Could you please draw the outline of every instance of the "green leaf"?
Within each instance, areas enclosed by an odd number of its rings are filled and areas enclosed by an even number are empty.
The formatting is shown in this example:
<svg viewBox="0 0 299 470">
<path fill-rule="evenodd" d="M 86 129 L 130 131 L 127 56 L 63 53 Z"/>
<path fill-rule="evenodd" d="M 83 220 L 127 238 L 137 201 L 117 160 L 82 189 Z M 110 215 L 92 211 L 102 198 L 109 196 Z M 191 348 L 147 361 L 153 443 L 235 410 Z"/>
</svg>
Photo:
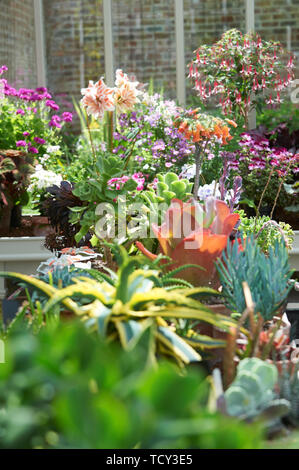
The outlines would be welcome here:
<svg viewBox="0 0 299 470">
<path fill-rule="evenodd" d="M 193 362 L 200 362 L 202 358 L 186 341 L 181 338 L 169 328 L 160 326 L 158 329 L 156 334 L 158 339 L 167 347 L 174 356 L 178 358 L 186 364 Z"/>
</svg>

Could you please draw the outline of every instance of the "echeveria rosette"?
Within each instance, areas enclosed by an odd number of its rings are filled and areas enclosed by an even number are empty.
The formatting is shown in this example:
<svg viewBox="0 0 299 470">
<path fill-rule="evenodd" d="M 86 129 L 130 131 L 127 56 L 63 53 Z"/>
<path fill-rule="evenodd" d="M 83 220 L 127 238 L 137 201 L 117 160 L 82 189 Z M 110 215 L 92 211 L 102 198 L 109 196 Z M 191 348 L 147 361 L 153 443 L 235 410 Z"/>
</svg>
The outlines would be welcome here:
<svg viewBox="0 0 299 470">
<path fill-rule="evenodd" d="M 203 269 L 189 268 L 180 272 L 179 276 L 195 286 L 201 286 L 208 285 L 216 287 L 217 283 L 217 277 L 215 263 L 227 245 L 228 239 L 232 231 L 239 219 L 239 215 L 231 212 L 226 203 L 213 197 L 206 198 L 205 204 L 200 204 L 192 199 L 186 203 L 174 198 L 165 216 L 165 220 L 161 226 L 152 223 L 152 229 L 160 244 L 160 252 L 173 260 L 172 269 L 188 264 L 196 264 Z M 136 246 L 148 257 L 153 260 L 158 257 L 145 248 L 141 242 L 136 242 Z M 186 234 L 186 229 L 190 231 Z M 186 219 L 188 223 L 186 228 Z"/>
</svg>

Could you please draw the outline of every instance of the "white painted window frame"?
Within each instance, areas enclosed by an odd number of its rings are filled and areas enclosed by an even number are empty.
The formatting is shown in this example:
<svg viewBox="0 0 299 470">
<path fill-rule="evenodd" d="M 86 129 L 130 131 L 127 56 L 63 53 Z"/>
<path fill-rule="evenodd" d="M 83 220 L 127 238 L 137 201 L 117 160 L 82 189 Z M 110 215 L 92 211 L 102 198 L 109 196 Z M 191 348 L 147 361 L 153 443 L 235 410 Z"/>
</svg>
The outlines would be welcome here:
<svg viewBox="0 0 299 470">
<path fill-rule="evenodd" d="M 174 0 L 175 16 L 176 57 L 176 89 L 178 102 L 183 106 L 186 102 L 186 69 L 184 43 L 184 0 Z M 36 47 L 37 77 L 38 86 L 47 86 L 46 74 L 45 42 L 44 35 L 43 4 L 43 0 L 34 0 L 34 6 L 35 27 Z M 105 75 L 107 86 L 114 86 L 113 38 L 112 19 L 112 0 L 103 0 L 104 36 L 105 60 Z M 254 8 L 255 0 L 244 0 L 246 11 L 246 32 L 254 31 L 255 27 L 255 15 Z M 255 111 L 250 116 L 250 127 L 255 127 Z"/>
<path fill-rule="evenodd" d="M 47 87 L 46 68 L 45 40 L 44 26 L 43 1 L 44 0 L 34 0 L 34 16 L 35 38 L 35 51 L 36 55 L 37 77 L 37 83 L 38 87 Z"/>
</svg>

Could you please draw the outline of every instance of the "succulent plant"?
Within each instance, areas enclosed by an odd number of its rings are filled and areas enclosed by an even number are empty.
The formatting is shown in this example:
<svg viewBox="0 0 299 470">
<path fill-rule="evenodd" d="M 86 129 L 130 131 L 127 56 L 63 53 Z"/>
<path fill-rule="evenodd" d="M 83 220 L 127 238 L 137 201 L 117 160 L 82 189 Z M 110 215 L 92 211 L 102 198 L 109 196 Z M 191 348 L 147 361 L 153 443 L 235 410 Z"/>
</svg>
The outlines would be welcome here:
<svg viewBox="0 0 299 470">
<path fill-rule="evenodd" d="M 278 372 L 276 366 L 256 358 L 248 358 L 242 360 L 239 365 L 237 371 L 237 375 L 234 381 L 225 393 L 226 409 L 229 415 L 239 417 L 243 419 L 254 419 L 258 417 L 264 418 L 272 420 L 288 414 L 290 410 L 290 403 L 284 399 L 278 399 L 273 391 L 274 387 L 278 380 Z"/>
<path fill-rule="evenodd" d="M 174 173 L 170 172 L 164 175 L 160 174 L 157 175 L 158 183 L 157 181 L 156 192 L 152 189 L 142 192 L 141 196 L 144 200 L 148 210 L 152 213 L 156 214 L 156 219 L 158 223 L 161 223 L 170 204 L 173 199 L 177 199 L 184 202 L 191 198 L 192 196 L 191 192 L 193 184 L 188 181 L 188 179 L 181 179 Z"/>
<path fill-rule="evenodd" d="M 243 283 L 247 282 L 250 289 L 255 307 L 255 313 L 259 313 L 265 320 L 271 320 L 274 314 L 278 312 L 286 300 L 289 292 L 293 288 L 288 282 L 294 272 L 289 268 L 288 253 L 284 243 L 275 240 L 274 247 L 270 246 L 268 254 L 263 253 L 257 242 L 252 236 L 248 236 L 242 243 L 244 248 L 240 250 L 240 248 L 235 242 L 234 244 L 228 243 L 226 250 L 216 265 L 223 288 L 222 292 L 228 306 L 232 311 L 240 313 L 244 312 L 246 305 L 243 289 Z"/>
<path fill-rule="evenodd" d="M 201 268 L 194 267 L 184 271 L 182 274 L 182 278 L 196 286 L 205 285 L 217 285 L 218 281 L 215 265 L 215 261 L 220 257 L 227 244 L 230 235 L 239 218 L 239 214 L 232 214 L 226 203 L 213 197 L 208 197 L 203 205 L 191 200 L 185 203 L 178 199 L 173 199 L 170 206 L 165 215 L 164 221 L 160 226 L 152 224 L 153 231 L 159 242 L 161 251 L 165 255 L 171 258 L 173 262 L 172 269 L 187 264 L 195 264 Z M 158 257 L 146 249 L 142 243 L 137 240 L 136 245 L 147 257 L 153 260 Z"/>
</svg>

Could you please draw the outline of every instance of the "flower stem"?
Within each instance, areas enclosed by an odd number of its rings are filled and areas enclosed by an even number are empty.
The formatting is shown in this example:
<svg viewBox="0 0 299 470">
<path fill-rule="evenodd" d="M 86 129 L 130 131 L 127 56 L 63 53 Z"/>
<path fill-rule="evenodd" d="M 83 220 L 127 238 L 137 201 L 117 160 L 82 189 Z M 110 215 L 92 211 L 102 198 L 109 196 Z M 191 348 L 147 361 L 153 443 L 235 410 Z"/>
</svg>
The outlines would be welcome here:
<svg viewBox="0 0 299 470">
<path fill-rule="evenodd" d="M 203 160 L 204 153 L 202 151 L 201 153 L 201 148 L 199 144 L 197 142 L 195 145 L 195 158 L 196 170 L 194 187 L 193 194 L 195 199 L 197 200 L 198 198 L 199 181 L 200 177 L 200 173 Z"/>
<path fill-rule="evenodd" d="M 113 119 L 113 113 L 114 112 L 110 111 L 108 113 L 108 148 L 111 153 L 112 153 L 113 147 L 113 126 L 114 128 Z"/>
<path fill-rule="evenodd" d="M 282 186 L 285 181 L 288 174 L 289 169 L 292 162 L 291 158 L 288 165 L 286 172 L 284 176 L 281 180 L 276 196 L 271 212 L 270 217 L 270 219 L 272 219 L 274 211 L 275 208 L 282 188 Z"/>
<path fill-rule="evenodd" d="M 269 185 L 271 180 L 272 175 L 274 171 L 274 167 L 272 167 L 272 168 L 269 175 L 268 179 L 261 196 L 256 212 L 256 219 L 259 216 L 260 209 L 264 196 Z M 256 220 L 255 221 L 255 226 L 256 224 Z"/>
<path fill-rule="evenodd" d="M 86 123 L 88 131 L 90 143 L 92 151 L 94 163 L 94 167 L 96 167 L 96 159 L 97 161 L 95 149 L 93 141 L 90 127 L 89 120 L 87 113 L 86 114 Z"/>
</svg>

